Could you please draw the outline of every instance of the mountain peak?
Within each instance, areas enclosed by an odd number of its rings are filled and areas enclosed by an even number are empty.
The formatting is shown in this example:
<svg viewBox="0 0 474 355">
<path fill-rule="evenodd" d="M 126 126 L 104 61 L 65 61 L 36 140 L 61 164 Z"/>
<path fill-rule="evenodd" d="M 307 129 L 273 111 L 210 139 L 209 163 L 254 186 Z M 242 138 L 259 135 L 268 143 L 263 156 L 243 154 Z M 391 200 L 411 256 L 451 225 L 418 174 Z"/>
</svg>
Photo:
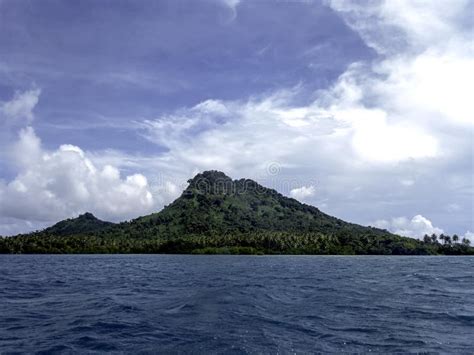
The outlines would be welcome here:
<svg viewBox="0 0 474 355">
<path fill-rule="evenodd" d="M 223 172 L 216 170 L 207 170 L 194 176 L 192 179 L 188 180 L 189 183 L 195 183 L 201 181 L 217 182 L 222 181 L 232 181 L 232 179 Z"/>
<path fill-rule="evenodd" d="M 89 212 L 85 212 L 85 213 L 80 215 L 75 219 L 89 220 L 93 221 L 99 220 L 93 214 Z"/>
<path fill-rule="evenodd" d="M 223 172 L 215 170 L 209 170 L 198 174 L 193 178 L 188 181 L 189 185 L 185 192 L 186 193 L 190 193 L 195 190 L 201 193 L 208 194 L 228 193 L 232 187 L 233 180 Z"/>
<path fill-rule="evenodd" d="M 285 196 L 250 179 L 233 180 L 222 172 L 213 170 L 200 173 L 188 181 L 189 185 L 182 195 L 160 212 L 118 224 L 101 221 L 88 211 L 74 219 L 64 220 L 38 233 L 33 234 L 29 245 L 23 238 L 13 239 L 17 244 L 2 246 L 10 252 L 52 251 L 57 252 L 147 252 L 182 253 L 233 250 L 238 252 L 245 251 L 273 253 L 336 254 L 428 254 L 439 253 L 452 254 L 454 249 L 447 249 L 439 243 L 425 243 L 394 235 L 385 230 L 353 224 L 323 213 L 316 207 L 304 204 Z M 80 240 L 63 238 L 46 238 L 39 244 L 37 235 L 59 237 L 80 236 Z M 474 253 L 474 249 L 458 249 L 454 253 Z M 0 253 L 2 247 L 0 238 Z"/>
<path fill-rule="evenodd" d="M 113 225 L 113 223 L 103 221 L 97 218 L 90 212 L 85 212 L 87 213 L 82 214 L 77 217 L 61 221 L 50 227 L 44 230 L 45 233 L 63 236 L 71 235 L 96 231 L 109 227 Z"/>
</svg>

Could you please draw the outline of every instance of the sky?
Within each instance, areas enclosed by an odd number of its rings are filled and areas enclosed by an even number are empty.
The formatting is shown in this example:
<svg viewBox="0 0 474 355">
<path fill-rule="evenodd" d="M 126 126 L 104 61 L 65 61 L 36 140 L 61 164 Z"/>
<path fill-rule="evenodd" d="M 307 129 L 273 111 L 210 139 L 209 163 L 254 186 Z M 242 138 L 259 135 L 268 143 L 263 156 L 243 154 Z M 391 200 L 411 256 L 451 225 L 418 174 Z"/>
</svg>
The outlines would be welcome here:
<svg viewBox="0 0 474 355">
<path fill-rule="evenodd" d="M 474 28 L 474 0 L 329 1 L 212 0 L 192 1 L 0 0 L 0 236 L 33 231 L 88 211 L 105 220 L 121 221 L 158 211 L 178 197 L 189 179 L 203 170 L 220 170 L 234 178 L 250 178 L 347 221 L 383 228 L 418 239 L 426 233 L 454 233 L 474 240 Z"/>
</svg>

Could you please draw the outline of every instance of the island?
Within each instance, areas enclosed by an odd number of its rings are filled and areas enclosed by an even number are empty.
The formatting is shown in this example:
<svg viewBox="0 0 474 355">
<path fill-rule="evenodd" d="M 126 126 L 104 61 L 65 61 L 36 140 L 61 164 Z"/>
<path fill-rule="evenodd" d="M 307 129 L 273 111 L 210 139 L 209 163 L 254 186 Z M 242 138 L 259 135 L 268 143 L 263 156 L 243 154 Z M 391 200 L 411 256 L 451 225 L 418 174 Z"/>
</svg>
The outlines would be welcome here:
<svg viewBox="0 0 474 355">
<path fill-rule="evenodd" d="M 188 186 L 176 200 L 159 212 L 124 222 L 116 223 L 101 221 L 90 213 L 84 213 L 76 218 L 64 220 L 44 230 L 10 237 L 0 237 L 0 253 L 72 254 L 77 253 L 172 253 L 195 254 L 303 254 L 326 255 L 474 255 L 474 248 L 470 246 L 469 240 L 447 235 L 427 235 L 421 240 L 396 235 L 386 230 L 347 222 L 324 213 L 317 208 L 282 195 L 275 190 L 267 188 L 250 179 L 233 180 L 221 171 L 204 171 L 188 181 Z"/>
</svg>

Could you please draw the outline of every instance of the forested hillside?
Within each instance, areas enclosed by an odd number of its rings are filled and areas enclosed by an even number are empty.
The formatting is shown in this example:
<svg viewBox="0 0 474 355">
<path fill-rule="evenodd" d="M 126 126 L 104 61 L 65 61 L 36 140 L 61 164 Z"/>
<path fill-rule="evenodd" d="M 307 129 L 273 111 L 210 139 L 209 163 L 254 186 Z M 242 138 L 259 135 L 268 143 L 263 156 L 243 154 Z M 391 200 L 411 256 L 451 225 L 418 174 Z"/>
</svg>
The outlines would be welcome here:
<svg viewBox="0 0 474 355">
<path fill-rule="evenodd" d="M 207 171 L 194 177 L 180 197 L 160 212 L 117 224 L 101 221 L 88 212 L 76 218 L 62 221 L 40 232 L 0 239 L 0 252 L 7 253 L 190 253 L 317 254 L 468 254 L 473 252 L 466 241 L 462 243 L 447 243 L 431 237 L 422 241 L 394 235 L 385 230 L 353 224 L 328 215 L 313 207 L 284 196 L 274 190 L 266 188 L 249 179 L 234 180 L 219 171 Z"/>
</svg>

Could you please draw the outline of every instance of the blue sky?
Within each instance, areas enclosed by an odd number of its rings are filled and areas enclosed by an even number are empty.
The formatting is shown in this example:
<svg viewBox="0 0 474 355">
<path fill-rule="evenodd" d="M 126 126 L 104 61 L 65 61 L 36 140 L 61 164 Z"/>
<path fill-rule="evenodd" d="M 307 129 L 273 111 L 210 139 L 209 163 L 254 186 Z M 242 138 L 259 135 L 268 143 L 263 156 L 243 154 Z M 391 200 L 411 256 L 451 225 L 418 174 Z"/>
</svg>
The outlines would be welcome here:
<svg viewBox="0 0 474 355">
<path fill-rule="evenodd" d="M 350 62 L 370 58 L 373 51 L 366 47 L 358 35 L 349 29 L 333 11 L 321 4 L 254 2 L 238 4 L 238 17 L 225 3 L 216 1 L 148 1 L 144 2 L 120 1 L 48 1 L 40 3 L 33 1 L 7 2 L 2 4 L 0 40 L 2 47 L 2 63 L 6 68 L 0 88 L 2 97 L 7 101 L 16 90 L 28 89 L 34 84 L 42 89 L 42 98 L 35 110 L 36 117 L 45 117 L 36 121 L 35 126 L 47 146 L 52 148 L 65 142 L 81 145 L 88 149 L 112 148 L 154 152 L 154 147 L 138 139 L 131 142 L 129 133 L 126 129 L 131 120 L 157 116 L 184 106 L 193 106 L 207 99 L 234 100 L 297 85 L 304 85 L 309 93 L 326 86 L 337 78 Z"/>
<path fill-rule="evenodd" d="M 0 0 L 0 234 L 10 234 L 40 228 L 58 220 L 88 211 L 115 222 L 158 210 L 178 196 L 187 179 L 200 170 L 219 169 L 236 178 L 247 176 L 338 216 L 358 223 L 377 225 L 416 238 L 426 232 L 445 232 L 471 236 L 473 230 L 473 110 L 468 93 L 472 91 L 473 71 L 472 20 L 468 16 L 474 4 L 469 1 L 414 2 L 286 1 L 52 1 Z"/>
</svg>

